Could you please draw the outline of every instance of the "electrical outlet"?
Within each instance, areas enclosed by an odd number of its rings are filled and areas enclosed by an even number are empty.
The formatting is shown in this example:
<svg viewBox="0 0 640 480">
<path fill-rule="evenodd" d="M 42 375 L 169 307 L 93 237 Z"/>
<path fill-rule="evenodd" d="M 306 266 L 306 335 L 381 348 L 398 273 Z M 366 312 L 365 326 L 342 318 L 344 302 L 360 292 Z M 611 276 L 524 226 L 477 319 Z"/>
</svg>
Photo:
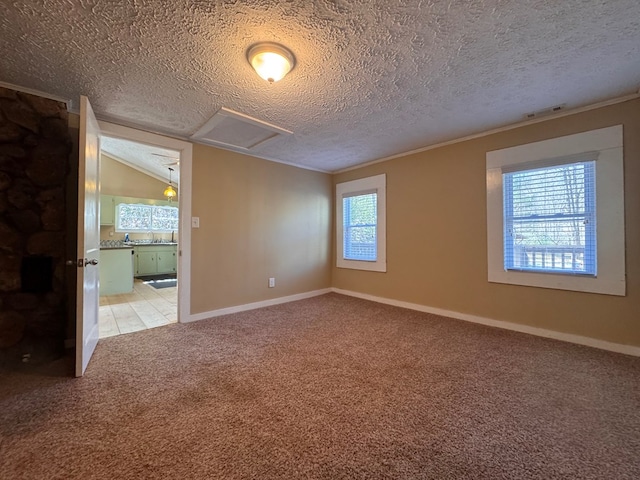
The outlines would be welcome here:
<svg viewBox="0 0 640 480">
<path fill-rule="evenodd" d="M 269 288 L 274 288 L 275 286 L 275 278 L 273 277 L 272 276 L 269 280 L 268 284 Z"/>
</svg>

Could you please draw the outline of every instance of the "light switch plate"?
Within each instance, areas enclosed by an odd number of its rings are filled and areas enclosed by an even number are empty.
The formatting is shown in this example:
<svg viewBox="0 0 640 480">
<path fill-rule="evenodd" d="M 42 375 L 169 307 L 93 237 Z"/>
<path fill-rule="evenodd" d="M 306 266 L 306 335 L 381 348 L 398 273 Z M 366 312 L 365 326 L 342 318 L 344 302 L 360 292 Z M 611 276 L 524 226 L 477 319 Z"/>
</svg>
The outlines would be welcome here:
<svg viewBox="0 0 640 480">
<path fill-rule="evenodd" d="M 199 217 L 192 217 L 192 228 L 199 228 Z"/>
</svg>

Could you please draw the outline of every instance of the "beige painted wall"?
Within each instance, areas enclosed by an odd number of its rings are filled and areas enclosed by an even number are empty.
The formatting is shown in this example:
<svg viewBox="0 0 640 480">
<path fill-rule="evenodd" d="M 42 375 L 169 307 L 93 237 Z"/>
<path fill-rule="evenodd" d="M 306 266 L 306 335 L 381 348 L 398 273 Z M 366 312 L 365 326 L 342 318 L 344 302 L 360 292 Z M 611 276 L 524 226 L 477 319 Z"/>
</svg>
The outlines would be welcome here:
<svg viewBox="0 0 640 480">
<path fill-rule="evenodd" d="M 200 228 L 192 230 L 191 312 L 197 313 L 330 287 L 330 262 L 332 182 L 330 175 L 301 169 L 211 147 L 195 144 L 193 152 L 192 214 L 200 218 Z M 268 288 L 268 277 L 276 277 L 276 288 Z"/>
<path fill-rule="evenodd" d="M 166 200 L 162 194 L 168 183 L 163 182 L 130 167 L 102 153 L 101 160 L 100 173 L 101 193 L 108 195 L 115 195 L 140 198 Z"/>
<path fill-rule="evenodd" d="M 387 273 L 379 273 L 339 269 L 332 265 L 332 286 L 339 288 L 459 312 L 595 338 L 640 347 L 640 101 L 636 100 L 523 127 L 391 160 L 334 176 L 334 184 L 381 173 L 387 173 Z M 485 164 L 485 152 L 609 126 L 624 124 L 627 296 L 621 297 L 488 283 L 487 278 L 487 250 Z"/>
</svg>

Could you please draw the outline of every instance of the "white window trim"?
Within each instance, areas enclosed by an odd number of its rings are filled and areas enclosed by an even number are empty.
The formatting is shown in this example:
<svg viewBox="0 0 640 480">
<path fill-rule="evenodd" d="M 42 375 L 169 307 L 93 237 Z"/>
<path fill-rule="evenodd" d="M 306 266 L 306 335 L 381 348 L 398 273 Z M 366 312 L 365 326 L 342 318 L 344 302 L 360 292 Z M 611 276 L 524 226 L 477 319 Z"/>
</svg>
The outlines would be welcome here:
<svg viewBox="0 0 640 480">
<path fill-rule="evenodd" d="M 605 128 L 490 152 L 486 156 L 487 213 L 488 277 L 489 282 L 501 283 L 624 296 L 626 292 L 624 219 L 623 125 Z M 595 151 L 599 153 L 596 164 L 597 266 L 597 277 L 548 273 L 511 271 L 504 270 L 503 215 L 503 196 L 502 169 L 532 162 L 547 162 L 551 159 Z"/>
<path fill-rule="evenodd" d="M 374 176 L 337 184 L 336 187 L 336 225 L 337 267 L 343 268 L 381 272 L 386 272 L 386 173 Z M 362 192 L 371 192 L 373 191 L 377 192 L 377 221 L 376 234 L 377 250 L 376 261 L 372 261 L 350 260 L 344 259 L 343 228 L 343 197 L 348 196 Z"/>
</svg>

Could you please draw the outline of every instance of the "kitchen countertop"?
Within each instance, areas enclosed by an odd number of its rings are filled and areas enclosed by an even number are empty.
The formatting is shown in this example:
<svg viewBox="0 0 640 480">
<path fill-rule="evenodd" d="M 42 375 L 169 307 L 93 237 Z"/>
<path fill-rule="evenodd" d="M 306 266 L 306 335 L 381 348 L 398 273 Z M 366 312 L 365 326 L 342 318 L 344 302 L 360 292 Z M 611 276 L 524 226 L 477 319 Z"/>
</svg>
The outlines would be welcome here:
<svg viewBox="0 0 640 480">
<path fill-rule="evenodd" d="M 116 245 L 105 245 L 100 247 L 100 250 L 106 250 L 127 249 L 133 249 L 134 247 L 149 246 L 176 246 L 178 242 L 160 242 L 156 243 L 146 242 L 131 242 L 127 243 L 124 243 Z"/>
<path fill-rule="evenodd" d="M 137 247 L 142 246 L 173 246 L 177 245 L 177 242 L 159 242 L 155 243 L 147 242 L 129 242 L 128 244 L 124 244 L 132 247 L 135 246 Z"/>
</svg>

